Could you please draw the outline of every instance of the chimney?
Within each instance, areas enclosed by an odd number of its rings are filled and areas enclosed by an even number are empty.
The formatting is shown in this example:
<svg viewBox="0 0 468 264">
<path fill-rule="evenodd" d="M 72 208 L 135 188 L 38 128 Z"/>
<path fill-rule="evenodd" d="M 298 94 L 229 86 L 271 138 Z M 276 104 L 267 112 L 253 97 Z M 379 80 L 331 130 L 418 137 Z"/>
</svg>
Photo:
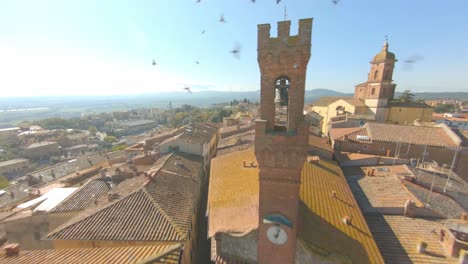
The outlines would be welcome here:
<svg viewBox="0 0 468 264">
<path fill-rule="evenodd" d="M 9 256 L 18 255 L 20 250 L 19 246 L 20 245 L 16 243 L 12 243 L 5 246 L 4 249 L 6 256 Z"/>
<path fill-rule="evenodd" d="M 468 213 L 466 212 L 465 212 L 461 214 L 461 219 L 464 220 L 468 220 Z"/>
<path fill-rule="evenodd" d="M 348 225 L 352 225 L 352 219 L 350 217 L 346 216 L 344 218 L 343 216 L 343 220 L 342 218 L 344 224 Z"/>
<path fill-rule="evenodd" d="M 417 245 L 417 252 L 421 254 L 425 254 L 426 253 L 427 243 L 423 242 L 424 241 L 419 241 Z"/>
<path fill-rule="evenodd" d="M 467 264 L 468 262 L 468 251 L 464 250 L 460 250 L 459 259 L 459 263 L 462 264 Z"/>
</svg>

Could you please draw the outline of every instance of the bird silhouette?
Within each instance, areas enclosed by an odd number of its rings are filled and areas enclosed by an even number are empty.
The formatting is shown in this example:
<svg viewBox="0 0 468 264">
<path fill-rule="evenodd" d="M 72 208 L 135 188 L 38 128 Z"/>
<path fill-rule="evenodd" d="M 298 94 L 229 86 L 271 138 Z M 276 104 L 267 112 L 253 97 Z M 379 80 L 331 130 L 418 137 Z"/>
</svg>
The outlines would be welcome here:
<svg viewBox="0 0 468 264">
<path fill-rule="evenodd" d="M 205 33 L 205 30 L 204 30 L 200 33 L 203 34 Z"/>
<path fill-rule="evenodd" d="M 336 5 L 338 4 L 340 0 L 332 0 L 332 3 Z"/>
<path fill-rule="evenodd" d="M 200 62 L 199 61 L 195 61 L 196 64 L 200 64 Z"/>
<path fill-rule="evenodd" d="M 220 17 L 219 22 L 224 23 L 226 22 L 224 15 L 225 14 L 221 14 Z"/>
<path fill-rule="evenodd" d="M 255 0 L 251 0 L 252 3 L 255 3 L 257 1 Z"/>
<path fill-rule="evenodd" d="M 194 3 L 200 3 L 201 1 L 202 0 L 198 0 Z"/>
<path fill-rule="evenodd" d="M 240 57 L 240 51 L 241 49 L 240 44 L 236 43 L 234 46 L 234 48 L 229 52 L 233 54 L 233 56 L 237 58 L 238 60 Z"/>
<path fill-rule="evenodd" d="M 414 55 L 404 60 L 403 70 L 408 71 L 412 70 L 414 65 L 419 61 L 424 59 L 423 58 L 423 57 L 419 55 Z"/>
<path fill-rule="evenodd" d="M 404 60 L 405 63 L 410 64 L 417 63 L 415 62 L 419 61 L 423 59 L 423 57 L 418 55 L 415 55 L 408 58 L 409 59 Z"/>
<path fill-rule="evenodd" d="M 158 65 L 157 64 L 153 58 L 152 65 L 154 66 Z"/>
<path fill-rule="evenodd" d="M 281 1 L 282 0 L 276 0 L 276 2 L 278 5 Z"/>
<path fill-rule="evenodd" d="M 189 87 L 184 87 L 183 89 L 190 93 L 192 93 L 191 88 Z"/>
</svg>

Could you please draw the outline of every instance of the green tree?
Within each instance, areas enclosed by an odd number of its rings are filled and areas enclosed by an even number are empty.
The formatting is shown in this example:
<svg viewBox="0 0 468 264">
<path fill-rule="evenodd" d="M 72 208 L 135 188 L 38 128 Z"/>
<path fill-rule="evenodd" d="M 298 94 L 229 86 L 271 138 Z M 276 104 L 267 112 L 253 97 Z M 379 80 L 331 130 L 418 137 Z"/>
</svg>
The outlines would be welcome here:
<svg viewBox="0 0 468 264">
<path fill-rule="evenodd" d="M 403 102 L 407 103 L 411 102 L 415 102 L 414 101 L 415 94 L 411 93 L 411 91 L 409 90 L 405 90 L 398 98 L 397 100 Z"/>
<path fill-rule="evenodd" d="M 7 178 L 2 175 L 0 175 L 0 189 L 4 189 L 9 186 L 9 182 Z"/>
<path fill-rule="evenodd" d="M 434 108 L 434 112 L 439 113 L 451 113 L 455 112 L 456 108 L 455 105 L 451 104 L 440 104 Z"/>
<path fill-rule="evenodd" d="M 114 136 L 107 136 L 104 138 L 104 142 L 105 141 L 109 143 L 113 143 L 118 142 L 118 139 Z"/>
<path fill-rule="evenodd" d="M 97 129 L 95 126 L 90 126 L 89 125 L 88 130 L 92 136 L 95 136 L 98 130 Z"/>
<path fill-rule="evenodd" d="M 125 149 L 129 147 L 126 145 L 116 145 L 118 146 L 113 146 L 111 149 L 112 152 L 116 151 L 120 151 Z"/>
</svg>

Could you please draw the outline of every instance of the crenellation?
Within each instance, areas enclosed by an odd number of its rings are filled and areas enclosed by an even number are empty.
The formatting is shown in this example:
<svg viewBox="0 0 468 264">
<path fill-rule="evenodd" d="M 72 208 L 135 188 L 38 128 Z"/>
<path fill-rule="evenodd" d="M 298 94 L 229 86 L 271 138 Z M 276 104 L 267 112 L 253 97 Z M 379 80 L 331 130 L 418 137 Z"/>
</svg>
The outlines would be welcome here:
<svg viewBox="0 0 468 264">
<path fill-rule="evenodd" d="M 290 29 L 291 21 L 282 21 L 278 22 L 278 29 L 277 27 L 278 33 L 278 38 L 283 41 L 287 41 L 287 40 L 290 36 Z"/>
</svg>

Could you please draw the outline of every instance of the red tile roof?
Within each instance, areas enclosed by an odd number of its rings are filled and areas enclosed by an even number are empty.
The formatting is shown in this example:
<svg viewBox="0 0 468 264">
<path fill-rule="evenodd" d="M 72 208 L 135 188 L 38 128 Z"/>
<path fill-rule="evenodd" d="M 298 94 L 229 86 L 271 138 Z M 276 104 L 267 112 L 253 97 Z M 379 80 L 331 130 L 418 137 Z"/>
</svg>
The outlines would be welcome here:
<svg viewBox="0 0 468 264">
<path fill-rule="evenodd" d="M 87 210 L 50 233 L 45 239 L 76 240 L 129 240 L 152 241 L 185 241 L 188 237 L 192 216 L 198 205 L 203 173 L 201 156 L 178 153 L 167 157 L 160 170 L 151 177 L 138 176 L 123 182 L 116 187 L 120 189 L 121 198 L 109 204 L 105 202 Z M 127 181 L 132 185 L 126 189 Z M 128 188 L 131 192 L 125 192 Z"/>
<path fill-rule="evenodd" d="M 61 264 L 66 263 L 80 264 L 99 263 L 111 263 L 115 264 L 140 263 L 174 264 L 178 264 L 182 251 L 182 244 L 167 244 L 169 245 L 147 246 L 123 247 L 101 248 L 84 248 L 62 249 L 38 250 L 21 250 L 18 255 L 8 256 L 0 254 L 0 264 L 33 263 Z"/>
<path fill-rule="evenodd" d="M 61 213 L 75 211 L 79 211 L 83 210 L 94 203 L 98 199 L 102 196 L 106 194 L 110 189 L 109 183 L 103 180 L 95 179 L 88 182 L 66 199 L 50 211 L 48 213 Z"/>
<path fill-rule="evenodd" d="M 450 147 L 456 147 L 460 146 L 460 142 L 457 142 L 453 139 L 457 137 L 454 132 L 453 135 L 449 135 L 450 131 L 442 126 L 431 127 L 417 126 L 411 126 L 375 123 L 366 123 L 363 128 L 335 138 L 335 140 L 346 141 L 351 141 L 365 143 L 371 143 L 372 141 L 395 142 L 423 145 Z M 371 139 L 369 141 L 358 140 L 358 135 L 367 136 Z"/>
</svg>

